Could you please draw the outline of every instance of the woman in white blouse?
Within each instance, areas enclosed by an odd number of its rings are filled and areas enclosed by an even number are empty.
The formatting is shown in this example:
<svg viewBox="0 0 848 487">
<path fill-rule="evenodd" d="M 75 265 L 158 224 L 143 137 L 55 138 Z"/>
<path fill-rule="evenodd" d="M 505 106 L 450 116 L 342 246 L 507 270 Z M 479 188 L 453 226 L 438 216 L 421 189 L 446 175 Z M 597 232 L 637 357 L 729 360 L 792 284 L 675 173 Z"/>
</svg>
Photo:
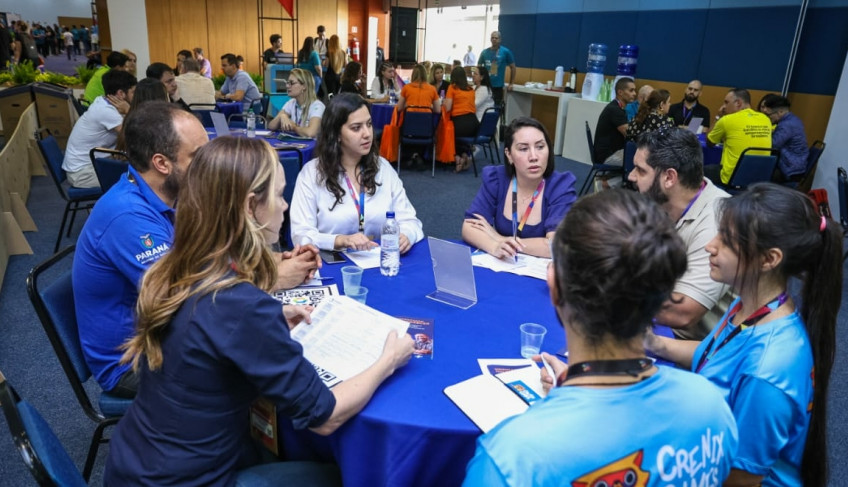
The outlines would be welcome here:
<svg viewBox="0 0 848 487">
<path fill-rule="evenodd" d="M 302 69 L 296 68 L 290 72 L 287 82 L 287 93 L 290 98 L 284 105 L 278 114 L 268 125 L 269 130 L 280 130 L 288 132 L 294 132 L 301 136 L 315 138 L 320 128 L 321 118 L 325 110 L 325 106 L 317 97 L 312 74 Z"/>
<path fill-rule="evenodd" d="M 309 241 L 322 249 L 342 250 L 347 249 L 365 250 L 376 247 L 387 212 L 393 210 L 400 229 L 400 252 L 405 253 L 424 236 L 422 226 L 397 174 L 387 161 L 379 156 L 379 149 L 374 143 L 370 112 L 367 103 L 361 96 L 350 93 L 339 93 L 327 108 L 322 120 L 317 147 L 317 157 L 305 165 L 298 176 L 290 211 L 293 242 Z"/>
<path fill-rule="evenodd" d="M 371 98 L 378 103 L 383 103 L 389 101 L 389 94 L 392 89 L 399 93 L 401 88 L 397 84 L 395 78 L 395 67 L 389 62 L 384 62 L 380 67 L 379 73 L 372 82 L 371 89 Z"/>
<path fill-rule="evenodd" d="M 472 67 L 472 75 L 475 91 L 475 96 L 476 114 L 478 121 L 482 121 L 482 117 L 486 109 L 494 107 L 494 100 L 492 94 L 492 90 L 489 72 L 485 66 Z"/>
</svg>

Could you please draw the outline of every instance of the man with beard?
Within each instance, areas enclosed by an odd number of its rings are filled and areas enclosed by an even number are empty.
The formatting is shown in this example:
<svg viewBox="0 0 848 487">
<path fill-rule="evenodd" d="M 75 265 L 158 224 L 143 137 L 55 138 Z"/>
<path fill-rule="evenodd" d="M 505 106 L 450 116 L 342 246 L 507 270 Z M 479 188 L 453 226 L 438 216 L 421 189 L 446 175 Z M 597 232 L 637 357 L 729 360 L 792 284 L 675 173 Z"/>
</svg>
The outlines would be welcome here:
<svg viewBox="0 0 848 487">
<path fill-rule="evenodd" d="M 671 105 L 667 115 L 673 118 L 675 126 L 688 126 L 693 117 L 700 117 L 703 119 L 701 123 L 704 132 L 708 131 L 710 127 L 710 110 L 705 106 L 699 104 L 698 100 L 702 90 L 702 83 L 698 80 L 691 80 L 688 85 L 683 100 L 679 103 Z"/>
<path fill-rule="evenodd" d="M 138 377 L 128 364 L 119 363 L 124 352 L 119 348 L 134 332 L 134 311 L 142 276 L 149 267 L 170 250 L 174 232 L 175 209 L 178 193 L 186 171 L 198 149 L 209 141 L 205 129 L 194 115 L 168 102 L 150 102 L 139 106 L 127 116 L 123 128 L 129 162 L 128 172 L 99 200 L 85 224 L 78 241 L 72 274 L 76 312 L 82 349 L 88 366 L 103 389 L 119 397 L 134 398 L 138 385 Z M 297 247 L 293 250 L 279 255 L 277 288 L 290 288 L 309 280 L 320 265 L 318 249 L 313 246 Z"/>
<path fill-rule="evenodd" d="M 676 128 L 665 132 L 646 132 L 638 139 L 634 162 L 634 168 L 627 177 L 637 188 L 639 192 L 647 195 L 661 205 L 675 224 L 678 233 L 686 244 L 688 261 L 686 273 L 677 281 L 671 299 L 665 303 L 655 318 L 657 322 L 672 327 L 676 336 L 687 339 L 700 340 L 706 336 L 721 314 L 717 306 L 728 287 L 711 279 L 709 257 L 704 246 L 717 235 L 717 214 L 720 210 L 719 200 L 730 196 L 704 177 L 702 148 L 696 136 L 685 129 Z"/>
</svg>

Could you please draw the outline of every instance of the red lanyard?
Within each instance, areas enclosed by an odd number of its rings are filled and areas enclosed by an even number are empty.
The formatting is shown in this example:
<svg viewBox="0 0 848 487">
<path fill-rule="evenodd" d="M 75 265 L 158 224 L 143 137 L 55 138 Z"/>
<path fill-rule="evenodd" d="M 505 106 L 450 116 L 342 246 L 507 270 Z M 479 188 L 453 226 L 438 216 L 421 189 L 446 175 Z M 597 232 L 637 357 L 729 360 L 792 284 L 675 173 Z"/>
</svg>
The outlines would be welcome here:
<svg viewBox="0 0 848 487">
<path fill-rule="evenodd" d="M 542 179 L 533 194 L 530 202 L 517 226 L 518 232 L 522 231 L 525 224 L 533 208 L 537 198 L 543 189 L 545 184 L 544 178 Z M 513 178 L 512 204 L 513 220 L 513 224 L 514 226 L 517 219 L 517 178 Z"/>
<path fill-rule="evenodd" d="M 359 232 L 364 232 L 364 220 L 365 222 L 364 213 L 365 204 L 364 197 L 364 192 L 362 187 L 360 184 L 359 198 L 358 202 L 354 192 L 354 190 L 350 181 L 346 173 L 345 178 L 349 191 L 350 196 L 353 200 L 355 206 L 358 213 L 359 228 Z"/>
<path fill-rule="evenodd" d="M 711 354 L 710 353 L 717 337 L 721 334 L 727 324 L 732 321 L 736 314 L 741 309 L 742 305 L 741 300 L 729 311 L 715 334 L 713 335 L 701 356 L 694 372 L 698 373 L 717 352 L 745 329 L 758 323 L 761 319 L 775 310 L 787 301 L 788 297 L 784 290 L 780 295 L 757 310 L 727 335 Z"/>
</svg>

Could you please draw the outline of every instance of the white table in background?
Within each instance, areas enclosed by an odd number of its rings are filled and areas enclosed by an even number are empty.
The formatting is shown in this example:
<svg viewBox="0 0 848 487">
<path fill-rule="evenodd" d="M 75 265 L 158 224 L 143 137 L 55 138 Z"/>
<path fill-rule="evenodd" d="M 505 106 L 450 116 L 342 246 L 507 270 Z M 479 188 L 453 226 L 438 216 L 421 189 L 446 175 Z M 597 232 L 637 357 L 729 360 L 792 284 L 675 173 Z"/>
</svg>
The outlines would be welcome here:
<svg viewBox="0 0 848 487">
<path fill-rule="evenodd" d="M 608 102 L 601 102 L 579 98 L 573 98 L 568 105 L 563 141 L 562 152 L 556 152 L 566 158 L 587 164 L 591 164 L 591 157 L 589 152 L 584 122 L 588 123 L 594 138 L 598 119 Z"/>
<path fill-rule="evenodd" d="M 506 119 L 507 123 L 519 117 L 531 117 L 533 99 L 533 95 L 552 97 L 557 98 L 556 128 L 553 134 L 554 154 L 560 154 L 563 150 L 564 135 L 566 123 L 565 122 L 567 107 L 569 100 L 578 96 L 576 93 L 567 93 L 527 87 L 519 85 L 513 85 L 513 90 L 506 94 Z"/>
</svg>

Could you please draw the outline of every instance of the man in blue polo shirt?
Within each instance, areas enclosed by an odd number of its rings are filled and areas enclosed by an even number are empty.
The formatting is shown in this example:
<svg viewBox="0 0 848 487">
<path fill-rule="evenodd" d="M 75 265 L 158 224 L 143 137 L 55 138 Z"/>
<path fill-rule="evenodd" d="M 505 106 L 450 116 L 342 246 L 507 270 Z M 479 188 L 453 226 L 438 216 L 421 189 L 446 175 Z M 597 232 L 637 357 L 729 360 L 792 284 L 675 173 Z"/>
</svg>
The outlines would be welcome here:
<svg viewBox="0 0 848 487">
<path fill-rule="evenodd" d="M 226 78 L 222 86 L 220 91 L 216 92 L 216 99 L 225 99 L 229 101 L 241 101 L 246 111 L 252 104 L 261 100 L 262 96 L 252 78 L 247 72 L 239 70 L 238 65 L 237 58 L 234 54 L 228 53 L 221 57 L 221 65 Z"/>
<path fill-rule="evenodd" d="M 169 250 L 173 233 L 174 207 L 181 180 L 196 151 L 209 140 L 206 131 L 196 117 L 169 103 L 151 102 L 140 106 L 127 116 L 123 129 L 130 163 L 128 173 L 100 199 L 86 222 L 78 241 L 72 274 L 80 339 L 87 364 L 103 389 L 121 397 L 134 397 L 138 382 L 138 376 L 130 370 L 129 364 L 118 364 L 123 352 L 118 348 L 134 331 L 134 310 L 141 278 L 145 270 Z"/>
<path fill-rule="evenodd" d="M 119 364 L 123 353 L 119 347 L 134 333 L 135 307 L 142 276 L 147 269 L 170 249 L 173 238 L 174 207 L 183 177 L 197 150 L 209 140 L 206 131 L 195 116 L 173 104 L 165 102 L 149 102 L 139 106 L 126 117 L 123 130 L 130 163 L 127 174 L 98 200 L 79 237 L 72 274 L 80 339 L 87 364 L 98 382 L 104 390 L 121 397 L 134 397 L 138 386 L 138 377 L 127 364 Z M 277 289 L 292 288 L 311 278 L 321 265 L 318 248 L 310 245 L 279 254 Z"/>
</svg>

